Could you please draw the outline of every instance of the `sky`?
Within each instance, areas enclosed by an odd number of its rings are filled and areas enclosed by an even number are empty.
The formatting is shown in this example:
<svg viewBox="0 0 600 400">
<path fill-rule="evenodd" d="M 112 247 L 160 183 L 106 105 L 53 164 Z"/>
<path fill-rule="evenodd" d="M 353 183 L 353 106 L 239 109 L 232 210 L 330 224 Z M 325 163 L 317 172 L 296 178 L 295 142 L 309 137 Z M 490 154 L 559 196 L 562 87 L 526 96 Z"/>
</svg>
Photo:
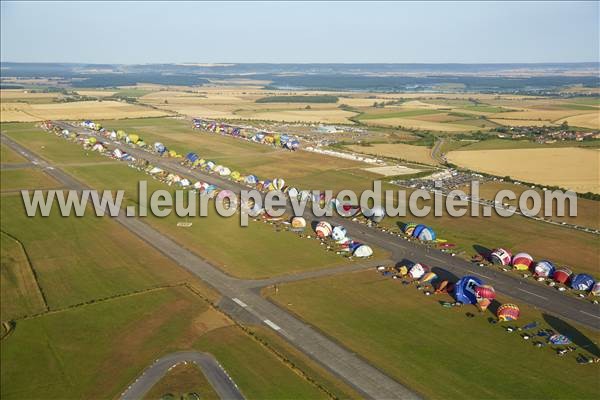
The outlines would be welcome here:
<svg viewBox="0 0 600 400">
<path fill-rule="evenodd" d="M 112 64 L 153 63 L 398 63 L 481 63 L 578 62 L 599 60 L 599 2 L 304 2 L 49 2 L 1 1 L 1 60 L 19 62 L 72 62 Z"/>
</svg>

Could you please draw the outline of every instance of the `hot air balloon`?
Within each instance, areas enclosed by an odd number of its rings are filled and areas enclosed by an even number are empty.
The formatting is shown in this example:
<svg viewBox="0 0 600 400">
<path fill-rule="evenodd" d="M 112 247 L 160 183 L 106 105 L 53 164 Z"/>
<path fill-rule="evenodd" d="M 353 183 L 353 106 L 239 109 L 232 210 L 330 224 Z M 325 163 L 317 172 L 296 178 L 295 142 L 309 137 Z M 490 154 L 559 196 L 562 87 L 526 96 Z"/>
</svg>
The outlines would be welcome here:
<svg viewBox="0 0 600 400">
<path fill-rule="evenodd" d="M 139 135 L 135 134 L 130 134 L 126 136 L 126 141 L 128 141 L 128 143 L 132 143 L 134 144 L 138 143 L 140 139 Z"/>
<path fill-rule="evenodd" d="M 191 152 L 186 155 L 186 160 L 192 163 L 199 159 L 199 158 L 198 154 Z"/>
<path fill-rule="evenodd" d="M 230 173 L 230 178 L 236 181 L 239 181 L 241 179 L 241 175 L 238 171 L 234 171 Z"/>
<path fill-rule="evenodd" d="M 416 263 L 410 268 L 409 273 L 410 277 L 415 280 L 417 280 L 421 278 L 429 271 L 429 267 L 423 265 L 419 263 Z"/>
<path fill-rule="evenodd" d="M 514 321 L 518 319 L 520 315 L 520 310 L 517 305 L 506 303 L 508 304 L 503 304 L 498 308 L 497 312 L 497 316 L 499 320 L 504 322 L 509 321 Z"/>
<path fill-rule="evenodd" d="M 572 343 L 571 339 L 564 335 L 560 334 L 554 334 L 548 338 L 548 342 L 554 345 L 568 345 Z"/>
<path fill-rule="evenodd" d="M 522 252 L 515 255 L 512 259 L 512 265 L 514 269 L 519 270 L 529 270 L 531 266 L 533 263 L 533 258 L 531 255 Z"/>
<path fill-rule="evenodd" d="M 297 216 L 292 218 L 291 223 L 293 229 L 302 230 L 304 230 L 306 226 L 306 220 L 302 217 Z"/>
<path fill-rule="evenodd" d="M 231 170 L 227 167 L 222 167 L 218 172 L 220 176 L 229 176 L 231 174 Z"/>
<path fill-rule="evenodd" d="M 271 185 L 271 189 L 273 190 L 280 191 L 284 188 L 285 183 L 284 179 L 280 178 L 276 178 L 272 181 Z"/>
<path fill-rule="evenodd" d="M 496 297 L 495 289 L 490 285 L 480 285 L 475 288 L 475 292 L 476 298 L 485 298 L 491 300 L 495 299 Z"/>
<path fill-rule="evenodd" d="M 363 244 L 359 246 L 353 251 L 353 256 L 360 258 L 365 258 L 370 256 L 374 253 L 371 247 L 367 245 Z"/>
<path fill-rule="evenodd" d="M 244 178 L 244 182 L 248 184 L 253 185 L 257 183 L 258 182 L 258 178 L 254 175 L 249 175 Z"/>
<path fill-rule="evenodd" d="M 332 227 L 328 222 L 324 221 L 320 221 L 317 225 L 315 229 L 317 236 L 321 238 L 328 237 L 332 234 Z"/>
<path fill-rule="evenodd" d="M 583 291 L 587 291 L 591 290 L 595 283 L 594 278 L 588 274 L 577 274 L 571 278 L 571 288 L 576 290 Z"/>
<path fill-rule="evenodd" d="M 121 140 L 126 137 L 126 135 L 125 131 L 121 130 L 117 130 L 116 135 L 117 133 L 117 139 L 120 140 Z"/>
<path fill-rule="evenodd" d="M 166 151 L 166 147 L 161 143 L 159 142 L 155 142 L 153 146 L 155 151 L 160 154 L 164 153 Z"/>
<path fill-rule="evenodd" d="M 436 239 L 436 235 L 434 231 L 429 227 L 425 226 L 419 233 L 417 237 L 419 240 L 424 241 L 432 241 Z M 416 233 L 416 228 L 415 231 Z"/>
<path fill-rule="evenodd" d="M 403 228 L 403 232 L 408 235 L 411 236 L 412 236 L 413 233 L 415 228 L 416 228 L 417 224 L 415 223 L 409 222 L 411 223 L 406 223 Z"/>
<path fill-rule="evenodd" d="M 457 301 L 464 304 L 475 304 L 477 301 L 475 291 L 477 287 L 482 285 L 482 281 L 478 278 L 473 276 L 464 276 L 457 282 L 454 288 L 454 294 Z"/>
<path fill-rule="evenodd" d="M 93 137 L 89 137 L 88 139 L 88 143 L 92 145 L 96 143 L 97 141 L 97 139 L 96 138 L 92 136 Z"/>
<path fill-rule="evenodd" d="M 490 260 L 492 263 L 501 265 L 506 266 L 510 264 L 512 259 L 511 254 L 509 251 L 502 248 L 498 248 L 493 251 L 490 255 Z"/>
<path fill-rule="evenodd" d="M 563 267 L 558 269 L 554 272 L 553 277 L 554 281 L 559 283 L 566 284 L 572 274 L 572 272 L 569 268 L 565 267 Z"/>
<path fill-rule="evenodd" d="M 534 274 L 539 277 L 547 278 L 552 277 L 555 271 L 555 266 L 551 262 L 546 260 L 542 260 L 542 261 L 537 262 L 534 268 Z"/>
<path fill-rule="evenodd" d="M 208 171 L 213 171 L 216 166 L 216 164 L 214 162 L 210 161 L 208 161 L 205 166 L 205 169 Z"/>
<path fill-rule="evenodd" d="M 600 282 L 596 282 L 593 287 L 591 291 L 591 294 L 594 296 L 600 296 Z"/>
<path fill-rule="evenodd" d="M 430 284 L 428 285 L 433 285 L 433 280 L 434 282 L 437 278 L 437 274 L 436 274 L 433 272 L 428 272 L 424 274 L 419 281 L 420 284 L 425 285 Z"/>
<path fill-rule="evenodd" d="M 337 227 L 333 228 L 332 234 L 332 238 L 337 242 L 339 242 L 345 239 L 347 234 L 347 229 L 342 226 L 335 226 Z"/>
</svg>

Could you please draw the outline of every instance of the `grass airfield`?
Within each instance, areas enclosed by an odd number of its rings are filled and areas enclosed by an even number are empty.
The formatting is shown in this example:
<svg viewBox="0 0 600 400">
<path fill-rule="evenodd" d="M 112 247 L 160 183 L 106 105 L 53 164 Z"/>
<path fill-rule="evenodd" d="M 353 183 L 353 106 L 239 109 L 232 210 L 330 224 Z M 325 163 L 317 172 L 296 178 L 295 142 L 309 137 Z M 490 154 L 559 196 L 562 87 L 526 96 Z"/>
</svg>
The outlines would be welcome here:
<svg viewBox="0 0 600 400">
<path fill-rule="evenodd" d="M 487 318 L 495 318 L 491 311 L 479 313 L 474 305 L 448 309 L 441 306 L 439 301 L 454 301 L 447 295 L 425 296 L 412 285 L 408 286 L 374 271 L 360 272 L 280 285 L 276 294 L 273 290 L 265 290 L 264 294 L 281 306 L 285 307 L 382 369 L 400 382 L 409 386 L 426 398 L 439 399 L 472 397 L 493 399 L 522 398 L 591 399 L 597 396 L 598 365 L 577 366 L 574 353 L 559 358 L 551 348 L 537 348 L 532 345 L 535 337 L 526 342 L 518 332 L 509 333 L 502 327 L 521 326 L 537 320 L 542 328 L 562 329 L 560 322 L 522 304 L 518 305 L 523 315 L 517 323 L 490 324 Z M 589 341 L 599 342 L 598 333 L 571 326 L 581 334 L 578 346 L 587 345 L 596 357 L 600 356 L 600 349 Z M 475 318 L 466 318 L 466 312 L 475 313 Z"/>
</svg>

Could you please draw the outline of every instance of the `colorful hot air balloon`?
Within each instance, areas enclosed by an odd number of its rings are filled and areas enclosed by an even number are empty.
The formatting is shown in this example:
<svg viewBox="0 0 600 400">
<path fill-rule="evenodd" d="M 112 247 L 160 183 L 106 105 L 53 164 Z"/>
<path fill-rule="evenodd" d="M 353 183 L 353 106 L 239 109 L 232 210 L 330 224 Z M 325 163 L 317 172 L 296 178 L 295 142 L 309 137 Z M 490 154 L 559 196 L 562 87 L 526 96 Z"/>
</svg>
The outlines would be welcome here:
<svg viewBox="0 0 600 400">
<path fill-rule="evenodd" d="M 248 184 L 253 185 L 257 183 L 258 182 L 258 178 L 254 175 L 249 175 L 244 178 L 244 182 Z"/>
<path fill-rule="evenodd" d="M 291 223 L 293 229 L 301 230 L 305 229 L 306 225 L 306 220 L 302 217 L 297 216 L 292 218 Z"/>
<path fill-rule="evenodd" d="M 437 274 L 436 274 L 433 272 L 428 272 L 424 274 L 419 281 L 420 284 L 424 285 L 429 284 L 429 285 L 433 285 L 433 280 L 434 282 L 437 278 Z"/>
<path fill-rule="evenodd" d="M 432 241 L 436 239 L 436 234 L 431 228 L 426 226 L 421 230 L 420 231 L 417 237 L 419 240 L 424 241 Z"/>
<path fill-rule="evenodd" d="M 285 183 L 284 179 L 280 178 L 276 178 L 271 182 L 271 186 L 270 189 L 272 190 L 281 191 L 285 185 Z"/>
<path fill-rule="evenodd" d="M 409 273 L 410 277 L 415 280 L 421 279 L 429 270 L 429 267 L 426 266 L 419 263 L 416 263 L 410 268 Z"/>
<path fill-rule="evenodd" d="M 335 226 L 337 227 L 333 228 L 332 234 L 332 238 L 337 242 L 343 241 L 346 237 L 347 233 L 347 229 L 342 226 Z"/>
<path fill-rule="evenodd" d="M 591 290 L 595 283 L 594 279 L 591 275 L 587 274 L 577 274 L 571 278 L 571 282 L 570 284 L 572 289 L 582 291 L 587 291 Z"/>
<path fill-rule="evenodd" d="M 533 258 L 531 255 L 522 252 L 515 255 L 512 259 L 512 265 L 514 269 L 519 270 L 529 270 L 531 266 L 533 263 Z"/>
<path fill-rule="evenodd" d="M 514 321 L 518 319 L 520 315 L 520 310 L 517 305 L 506 303 L 508 304 L 503 304 L 498 308 L 497 312 L 497 316 L 499 320 L 504 322 L 509 321 Z"/>
<path fill-rule="evenodd" d="M 475 288 L 475 294 L 477 298 L 485 298 L 491 300 L 495 299 L 496 297 L 495 289 L 490 285 L 480 285 Z"/>
<path fill-rule="evenodd" d="M 572 274 L 572 272 L 569 268 L 565 267 L 563 267 L 556 270 L 553 275 L 553 279 L 554 281 L 559 283 L 566 284 Z"/>
<path fill-rule="evenodd" d="M 596 282 L 593 287 L 591 291 L 591 294 L 594 296 L 600 296 L 600 282 Z"/>
<path fill-rule="evenodd" d="M 490 255 L 490 260 L 492 263 L 501 265 L 506 266 L 510 264 L 512 259 L 511 254 L 508 250 L 502 248 L 498 248 L 498 249 L 493 250 L 491 254 Z"/>
<path fill-rule="evenodd" d="M 320 221 L 317 225 L 315 229 L 317 236 L 321 238 L 328 237 L 331 235 L 332 231 L 332 225 L 325 221 Z"/>
<path fill-rule="evenodd" d="M 403 232 L 406 234 L 410 236 L 412 236 L 412 234 L 417 225 L 418 224 L 414 223 L 410 222 L 411 223 L 406 223 L 403 228 Z"/>
<path fill-rule="evenodd" d="M 370 256 L 374 253 L 371 247 L 367 245 L 363 244 L 359 246 L 353 251 L 353 256 L 361 258 L 365 258 Z"/>
<path fill-rule="evenodd" d="M 476 288 L 484 283 L 480 279 L 474 276 L 463 276 L 455 285 L 454 290 L 454 294 L 456 299 L 459 303 L 466 304 L 474 304 L 478 301 L 475 293 Z"/>
<path fill-rule="evenodd" d="M 555 271 L 555 266 L 551 262 L 546 260 L 542 260 L 542 261 L 537 262 L 534 268 L 534 274 L 539 277 L 548 278 L 552 277 Z"/>
</svg>

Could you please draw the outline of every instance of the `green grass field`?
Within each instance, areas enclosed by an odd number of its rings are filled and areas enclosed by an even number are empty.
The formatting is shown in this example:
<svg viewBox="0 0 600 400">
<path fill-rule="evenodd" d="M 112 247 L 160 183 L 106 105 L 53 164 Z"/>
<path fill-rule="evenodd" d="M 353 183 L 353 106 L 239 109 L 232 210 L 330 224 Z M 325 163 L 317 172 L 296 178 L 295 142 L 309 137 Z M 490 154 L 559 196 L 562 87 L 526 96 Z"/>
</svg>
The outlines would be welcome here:
<svg viewBox="0 0 600 400">
<path fill-rule="evenodd" d="M 220 315 L 215 311 L 208 310 L 208 306 L 185 288 L 173 288 L 153 291 L 44 315 L 36 318 L 18 321 L 15 331 L 1 342 L 1 394 L 3 399 L 44 398 L 114 398 L 149 365 L 162 355 L 182 349 L 193 349 L 213 353 L 248 398 L 281 398 L 287 395 L 291 398 L 324 398 L 324 394 L 291 370 L 275 356 L 235 326 L 212 321 Z"/>
<path fill-rule="evenodd" d="M 89 215 L 78 218 L 62 218 L 56 206 L 49 217 L 27 218 L 20 196 L 3 196 L 1 204 L 2 229 L 22 243 L 37 274 L 38 280 L 45 294 L 50 309 L 60 308 L 91 300 L 105 298 L 151 287 L 183 281 L 189 279 L 189 275 L 160 253 L 132 234 L 116 222 L 106 218 L 99 218 Z"/>
<path fill-rule="evenodd" d="M 14 239 L 3 232 L 0 233 L 0 289 L 0 320 L 7 321 L 19 317 L 36 314 L 45 310 L 45 303 L 26 255 L 19 242 Z"/>
<path fill-rule="evenodd" d="M 25 189 L 35 190 L 38 189 L 43 189 L 60 188 L 60 183 L 40 170 L 32 168 L 23 168 L 25 169 L 3 170 L 0 174 L 0 191 L 4 192 Z"/>
<path fill-rule="evenodd" d="M 459 108 L 471 111 L 481 112 L 488 113 L 498 113 L 506 111 L 508 111 L 507 109 L 500 107 L 493 106 L 489 105 L 482 104 L 480 105 L 469 105 L 461 107 Z"/>
<path fill-rule="evenodd" d="M 177 227 L 177 222 L 185 220 L 174 215 L 165 218 L 147 217 L 145 221 L 170 236 L 183 245 L 199 254 L 228 273 L 239 277 L 250 278 L 258 278 L 313 269 L 319 269 L 350 262 L 345 258 L 324 250 L 318 241 L 298 238 L 296 234 L 285 231 L 278 232 L 272 225 L 251 221 L 248 227 L 243 228 L 239 226 L 239 215 L 228 218 L 219 217 L 212 207 L 207 217 L 191 218 L 193 225 L 188 228 Z M 99 169 L 95 167 L 71 167 L 67 169 L 71 174 L 95 188 L 114 188 L 114 182 L 119 181 L 119 187 L 129 193 L 136 193 L 137 181 L 151 178 L 124 165 L 111 165 Z M 156 181 L 149 180 L 149 191 L 169 188 Z"/>
<path fill-rule="evenodd" d="M 281 285 L 277 294 L 269 293 L 270 298 L 278 304 L 289 309 L 392 376 L 424 396 L 431 399 L 466 398 L 506 399 L 511 398 L 544 399 L 548 398 L 589 399 L 597 397 L 598 365 L 578 366 L 573 353 L 564 357 L 557 357 L 550 348 L 535 348 L 530 341 L 525 341 L 516 333 L 507 333 L 501 326 L 510 324 L 490 325 L 487 318 L 494 318 L 490 310 L 480 315 L 474 306 L 449 309 L 440 306 L 437 301 L 448 300 L 450 296 L 426 297 L 413 286 L 400 285 L 399 281 L 383 277 L 373 270 L 358 273 Z M 590 344 L 589 340 L 598 341 L 598 335 L 582 330 L 563 329 L 559 332 L 578 338 L 576 345 Z M 522 315 L 519 326 L 535 320 L 549 327 L 541 313 L 520 304 Z M 478 315 L 474 318 L 466 318 L 465 313 L 469 311 Z M 552 320 L 554 330 L 564 326 Z"/>
<path fill-rule="evenodd" d="M 80 163 L 85 162 L 104 162 L 109 163 L 116 162 L 95 152 L 87 151 L 83 150 L 81 145 L 61 139 L 53 134 L 45 132 L 31 123 L 3 123 L 0 128 L 11 138 L 20 144 L 32 150 L 37 154 L 55 163 L 60 164 L 76 162 Z"/>
<path fill-rule="evenodd" d="M 18 153 L 13 150 L 7 146 L 0 144 L 0 162 L 3 164 L 13 164 L 24 163 L 28 161 Z"/>
</svg>

